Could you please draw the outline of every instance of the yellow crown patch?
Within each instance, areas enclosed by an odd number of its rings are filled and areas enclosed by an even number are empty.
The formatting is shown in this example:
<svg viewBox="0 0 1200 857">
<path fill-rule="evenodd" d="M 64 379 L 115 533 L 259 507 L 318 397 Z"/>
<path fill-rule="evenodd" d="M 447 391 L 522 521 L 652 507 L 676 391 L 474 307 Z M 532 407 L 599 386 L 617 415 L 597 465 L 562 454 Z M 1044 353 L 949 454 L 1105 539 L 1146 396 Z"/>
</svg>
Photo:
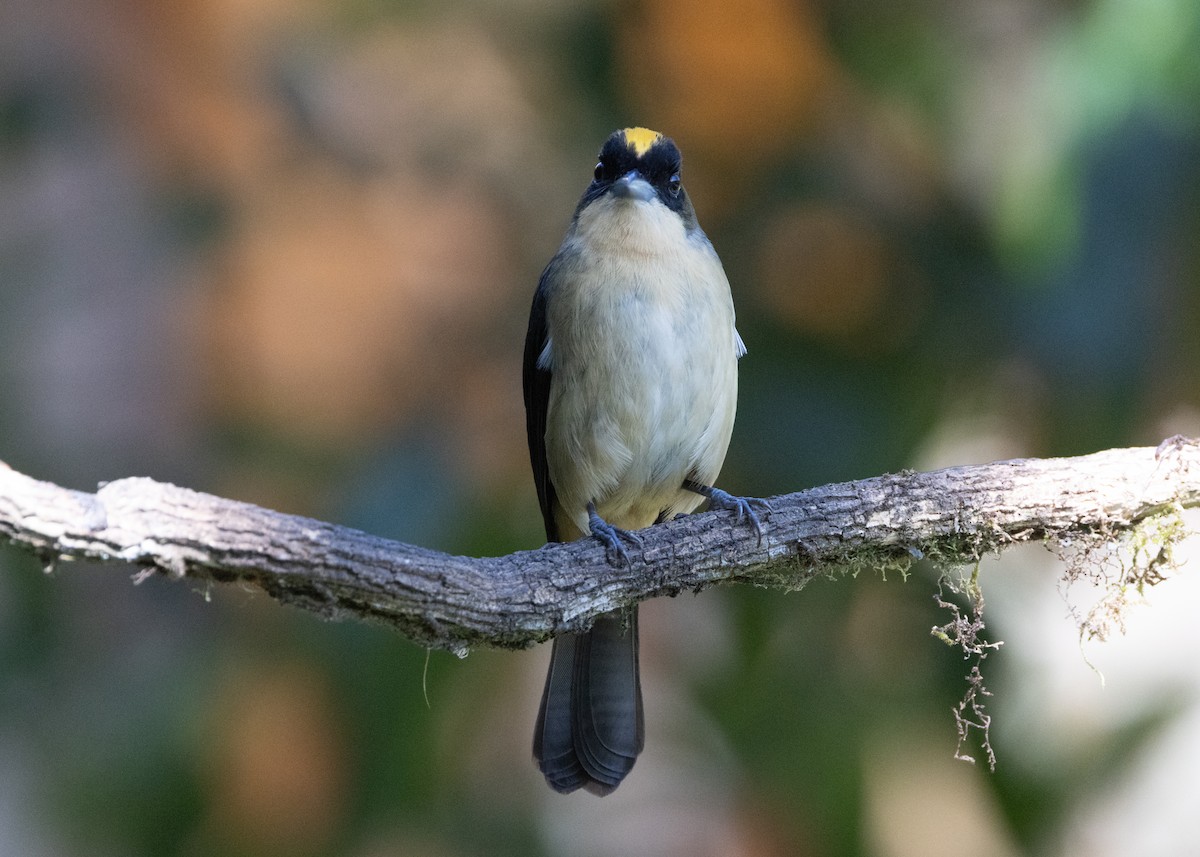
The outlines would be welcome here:
<svg viewBox="0 0 1200 857">
<path fill-rule="evenodd" d="M 625 139 L 628 146 L 633 149 L 640 159 L 656 142 L 662 138 L 662 134 L 643 127 L 624 128 Z"/>
</svg>

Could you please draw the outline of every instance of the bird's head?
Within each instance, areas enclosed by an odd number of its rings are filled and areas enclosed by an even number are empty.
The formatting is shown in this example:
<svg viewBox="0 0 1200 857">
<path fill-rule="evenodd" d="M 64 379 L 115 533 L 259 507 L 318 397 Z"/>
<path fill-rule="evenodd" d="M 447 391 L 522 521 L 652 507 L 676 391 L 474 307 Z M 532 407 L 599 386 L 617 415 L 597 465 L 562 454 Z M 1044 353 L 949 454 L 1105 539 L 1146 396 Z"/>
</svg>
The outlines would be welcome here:
<svg viewBox="0 0 1200 857">
<path fill-rule="evenodd" d="M 601 148 L 591 183 L 586 190 L 576 211 L 576 217 L 589 213 L 594 217 L 619 220 L 623 223 L 646 219 L 661 220 L 673 219 L 689 233 L 698 228 L 693 208 L 681 182 L 681 153 L 672 139 L 642 126 L 618 130 L 610 135 Z"/>
</svg>

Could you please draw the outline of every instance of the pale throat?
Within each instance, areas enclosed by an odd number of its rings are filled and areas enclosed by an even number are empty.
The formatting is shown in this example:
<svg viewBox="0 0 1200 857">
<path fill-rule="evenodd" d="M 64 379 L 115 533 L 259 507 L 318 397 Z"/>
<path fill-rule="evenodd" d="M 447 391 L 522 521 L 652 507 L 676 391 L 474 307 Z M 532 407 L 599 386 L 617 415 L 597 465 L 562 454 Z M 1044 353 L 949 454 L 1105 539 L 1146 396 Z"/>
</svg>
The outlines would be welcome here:
<svg viewBox="0 0 1200 857">
<path fill-rule="evenodd" d="M 603 253 L 613 252 L 640 255 L 666 255 L 685 251 L 689 243 L 686 229 L 680 217 L 658 201 L 633 201 L 605 198 L 594 202 L 580 214 L 575 237 L 585 246 Z"/>
</svg>

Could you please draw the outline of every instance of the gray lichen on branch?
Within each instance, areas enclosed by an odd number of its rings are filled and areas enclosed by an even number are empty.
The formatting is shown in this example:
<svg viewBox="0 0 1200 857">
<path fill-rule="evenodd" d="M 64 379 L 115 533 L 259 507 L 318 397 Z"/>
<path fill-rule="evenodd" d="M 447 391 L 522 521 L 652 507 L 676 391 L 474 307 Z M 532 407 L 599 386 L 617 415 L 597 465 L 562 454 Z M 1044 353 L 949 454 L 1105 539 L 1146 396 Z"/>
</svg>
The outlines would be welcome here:
<svg viewBox="0 0 1200 857">
<path fill-rule="evenodd" d="M 973 763 L 976 759 L 964 750 L 964 745 L 977 735 L 979 745 L 986 757 L 990 771 L 995 770 L 996 756 L 990 741 L 991 716 L 987 713 L 985 698 L 991 696 L 984 683 L 982 665 L 988 655 L 1002 646 L 1002 641 L 990 641 L 985 638 L 984 601 L 978 560 L 968 574 L 963 567 L 944 568 L 938 583 L 938 592 L 934 597 L 939 607 L 950 612 L 950 621 L 931 630 L 932 635 L 949 645 L 958 647 L 971 666 L 965 680 L 967 685 L 963 697 L 952 711 L 958 736 L 955 758 Z M 956 598 L 966 601 L 965 608 L 959 604 Z"/>
<path fill-rule="evenodd" d="M 1106 542 L 1130 533 L 1151 533 L 1146 523 L 1200 504 L 1200 444 L 1176 437 L 1157 448 L 1116 449 L 1068 459 L 1025 459 L 921 473 L 908 472 L 819 487 L 774 498 L 766 535 L 760 544 L 750 528 L 734 526 L 730 513 L 706 512 L 662 524 L 643 532 L 643 545 L 626 568 L 612 568 L 600 547 L 588 540 L 488 558 L 460 557 L 388 540 L 326 522 L 290 515 L 142 478 L 116 479 L 90 494 L 39 481 L 0 464 L 0 538 L 39 555 L 45 563 L 82 559 L 153 569 L 172 578 L 253 584 L 278 600 L 333 618 L 355 618 L 388 624 L 419 643 L 462 653 L 472 646 L 524 647 L 565 631 L 585 628 L 594 617 L 624 604 L 722 583 L 742 582 L 796 589 L 818 574 L 874 569 L 903 571 L 921 556 L 941 566 L 962 566 L 1026 540 Z M 1170 528 L 1159 533 L 1167 542 L 1179 536 Z"/>
<path fill-rule="evenodd" d="M 1093 535 L 1084 538 L 1059 540 L 1052 546 L 1063 563 L 1064 570 L 1060 582 L 1060 590 L 1078 630 L 1081 643 L 1106 640 L 1115 632 L 1124 633 L 1126 614 L 1130 607 L 1142 599 L 1147 589 L 1164 581 L 1178 566 L 1174 547 L 1189 534 L 1183 518 L 1183 506 L 1178 506 L 1140 520 L 1133 526 L 1107 536 Z M 1086 610 L 1074 595 L 1080 583 L 1089 584 L 1094 598 Z"/>
</svg>

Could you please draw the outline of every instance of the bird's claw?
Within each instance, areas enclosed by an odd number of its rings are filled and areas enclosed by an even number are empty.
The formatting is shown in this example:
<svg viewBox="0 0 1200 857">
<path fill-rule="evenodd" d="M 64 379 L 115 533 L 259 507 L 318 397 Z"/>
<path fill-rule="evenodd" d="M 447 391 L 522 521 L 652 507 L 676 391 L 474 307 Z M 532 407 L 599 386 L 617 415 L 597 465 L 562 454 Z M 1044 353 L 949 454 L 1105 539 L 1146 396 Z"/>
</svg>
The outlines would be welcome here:
<svg viewBox="0 0 1200 857">
<path fill-rule="evenodd" d="M 765 530 L 756 508 L 761 509 L 764 516 L 768 516 L 773 510 L 771 504 L 766 500 L 758 498 L 751 498 L 735 496 L 718 488 L 713 487 L 708 494 L 711 508 L 735 512 L 735 522 L 739 524 L 745 520 L 749 521 L 755 532 L 760 546 Z"/>
<path fill-rule="evenodd" d="M 601 518 L 593 506 L 589 505 L 588 509 L 589 519 L 589 528 L 591 535 L 604 545 L 607 558 L 610 564 L 628 566 L 631 561 L 622 539 L 641 549 L 643 543 L 642 537 L 636 533 L 616 527 Z"/>
</svg>

